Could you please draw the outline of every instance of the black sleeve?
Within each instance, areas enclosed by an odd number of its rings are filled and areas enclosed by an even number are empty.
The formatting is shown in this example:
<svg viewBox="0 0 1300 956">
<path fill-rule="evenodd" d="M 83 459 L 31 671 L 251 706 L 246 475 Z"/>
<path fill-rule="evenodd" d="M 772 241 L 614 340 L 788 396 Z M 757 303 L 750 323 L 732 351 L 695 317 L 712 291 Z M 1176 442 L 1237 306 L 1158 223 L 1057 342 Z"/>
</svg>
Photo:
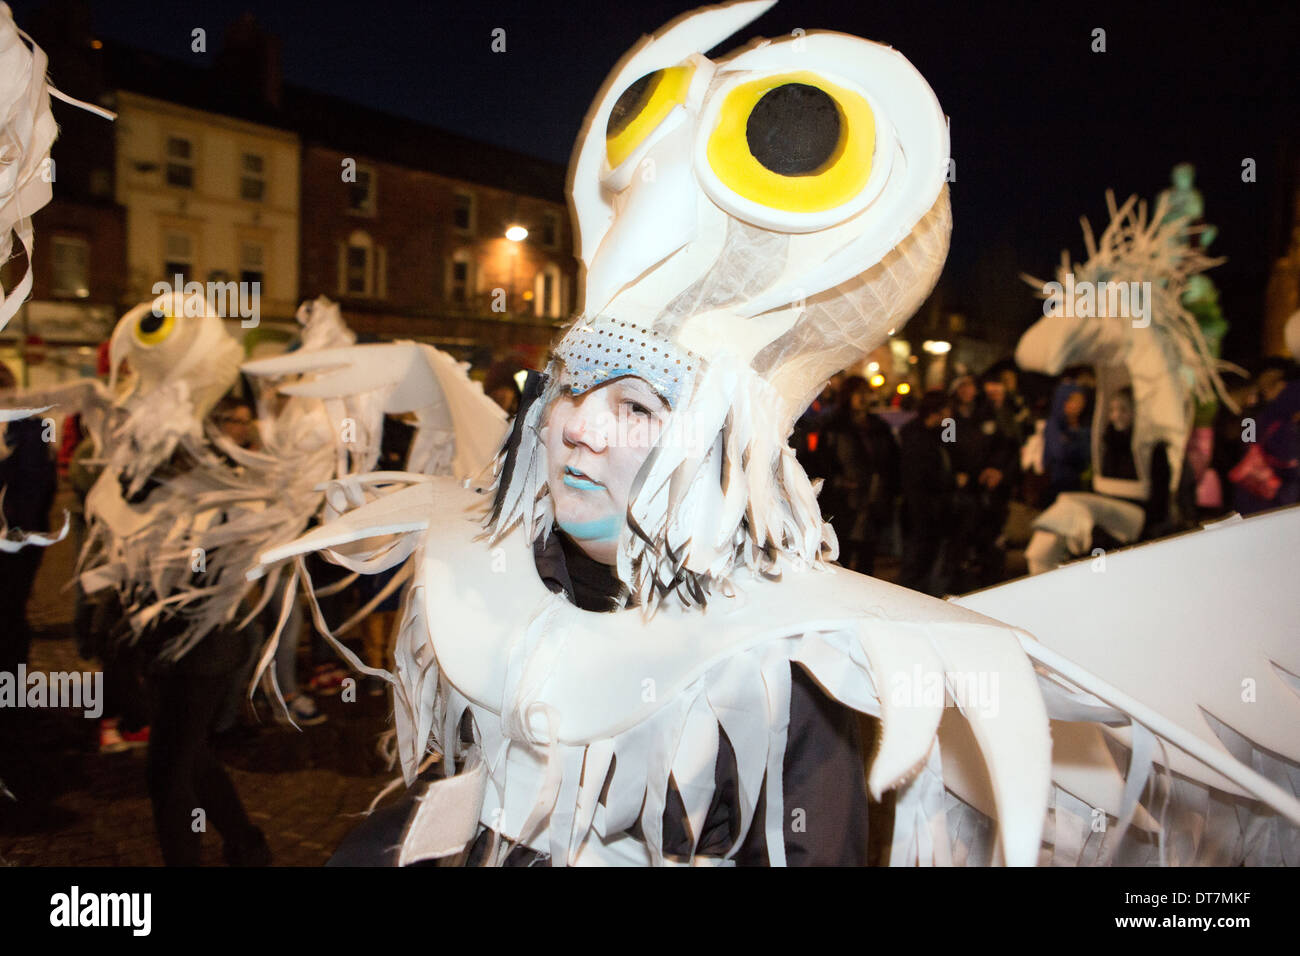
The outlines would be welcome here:
<svg viewBox="0 0 1300 956">
<path fill-rule="evenodd" d="M 792 665 L 791 715 L 783 772 L 783 826 L 787 866 L 862 866 L 868 863 L 868 801 L 857 714 L 827 697 L 802 667 Z M 760 796 L 751 828 L 735 858 L 738 865 L 769 865 L 765 832 L 766 800 Z"/>
</svg>

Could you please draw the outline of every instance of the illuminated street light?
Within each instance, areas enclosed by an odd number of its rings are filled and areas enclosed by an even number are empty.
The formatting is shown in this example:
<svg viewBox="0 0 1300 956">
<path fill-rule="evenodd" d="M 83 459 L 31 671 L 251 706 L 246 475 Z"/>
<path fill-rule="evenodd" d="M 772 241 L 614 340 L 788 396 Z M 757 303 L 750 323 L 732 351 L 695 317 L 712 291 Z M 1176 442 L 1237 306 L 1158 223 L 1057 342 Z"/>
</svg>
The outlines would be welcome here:
<svg viewBox="0 0 1300 956">
<path fill-rule="evenodd" d="M 528 230 L 521 225 L 516 224 L 508 227 L 505 233 L 505 237 L 512 242 L 519 242 L 528 237 Z"/>
<path fill-rule="evenodd" d="M 875 388 L 878 388 L 884 385 L 885 381 L 885 377 L 878 373 L 871 376 L 869 380 L 870 385 Z"/>
<path fill-rule="evenodd" d="M 906 395 L 911 391 L 910 386 L 908 382 L 903 382 L 898 385 L 896 390 L 899 395 Z"/>
<path fill-rule="evenodd" d="M 951 342 L 939 340 L 935 341 L 928 340 L 923 343 L 923 350 L 935 355 L 940 355 L 948 353 L 951 349 Z"/>
</svg>

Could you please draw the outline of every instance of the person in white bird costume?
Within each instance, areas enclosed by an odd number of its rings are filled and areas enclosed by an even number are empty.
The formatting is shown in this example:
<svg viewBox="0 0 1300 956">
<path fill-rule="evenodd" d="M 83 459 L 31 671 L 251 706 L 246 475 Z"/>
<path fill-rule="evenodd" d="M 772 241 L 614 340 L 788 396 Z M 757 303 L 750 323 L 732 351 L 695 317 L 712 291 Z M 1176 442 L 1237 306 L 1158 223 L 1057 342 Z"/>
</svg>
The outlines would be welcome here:
<svg viewBox="0 0 1300 956">
<path fill-rule="evenodd" d="M 387 860 L 520 865 L 864 863 L 867 795 L 896 791 L 891 864 L 1110 861 L 1124 842 L 1167 857 L 1167 840 L 1143 796 L 1165 783 L 1151 771 L 1169 767 L 1181 785 L 1224 793 L 1276 824 L 1270 853 L 1293 838 L 1300 813 L 1294 794 L 1233 759 L 1207 726 L 1187 729 L 1143 703 L 1149 673 L 1134 681 L 1128 659 L 1086 670 L 1003 621 L 835 567 L 836 540 L 787 441 L 794 421 L 831 375 L 866 355 L 915 311 L 937 281 L 949 246 L 948 124 L 928 83 L 899 52 L 855 37 L 814 31 L 749 45 L 716 62 L 701 55 L 770 8 L 768 0 L 700 8 L 644 39 L 615 67 L 589 111 L 572 160 L 569 187 L 584 272 L 584 308 L 529 389 L 485 487 L 396 473 L 340 483 L 338 515 L 306 536 L 261 554 L 266 569 L 316 550 L 353 569 L 377 572 L 409 559 L 413 566 L 392 673 L 365 669 L 392 683 L 401 766 L 409 784 L 436 753 L 447 775 L 387 818 L 401 834 L 366 831 L 344 848 L 347 861 L 387 846 Z M 316 395 L 339 394 L 389 375 L 395 411 L 430 378 L 430 367 L 358 349 L 314 355 Z M 1266 736 L 1278 760 L 1297 761 L 1295 689 L 1279 679 L 1268 704 L 1293 732 Z M 864 780 L 854 710 L 880 720 L 880 737 Z M 1072 826 L 1085 805 L 1114 823 L 1096 842 L 1079 837 Z M 1300 664 L 1293 635 L 1258 650 L 1292 674 Z M 1259 530 L 1268 542 L 1297 524 L 1293 514 Z M 1126 746 L 1133 752 L 1126 780 L 1114 761 Z M 1027 614 L 1039 605 L 1031 592 L 1014 605 Z M 1191 538 L 1236 540 L 1232 528 Z M 1134 553 L 1134 581 L 1151 568 Z"/>
</svg>

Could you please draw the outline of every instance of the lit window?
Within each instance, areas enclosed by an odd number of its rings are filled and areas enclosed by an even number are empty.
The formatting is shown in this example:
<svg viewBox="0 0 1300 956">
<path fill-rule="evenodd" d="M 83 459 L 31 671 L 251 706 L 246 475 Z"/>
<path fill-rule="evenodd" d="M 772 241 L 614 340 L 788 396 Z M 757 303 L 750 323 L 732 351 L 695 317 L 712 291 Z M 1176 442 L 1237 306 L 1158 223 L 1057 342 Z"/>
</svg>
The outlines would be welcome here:
<svg viewBox="0 0 1300 956">
<path fill-rule="evenodd" d="M 563 312 L 562 293 L 562 277 L 559 269 L 553 264 L 548 264 L 537 273 L 535 284 L 535 310 L 537 316 L 545 318 L 560 318 Z"/>
<path fill-rule="evenodd" d="M 373 215 L 376 207 L 376 178 L 372 169 L 364 167 L 358 167 L 355 172 L 356 182 L 344 184 L 349 187 L 348 198 L 348 208 L 350 212 L 360 214 Z"/>
<path fill-rule="evenodd" d="M 163 269 L 166 280 L 170 282 L 179 274 L 182 282 L 194 274 L 193 241 L 189 235 L 182 233 L 169 233 L 165 235 L 164 262 Z"/>
<path fill-rule="evenodd" d="M 249 201 L 259 202 L 263 201 L 265 194 L 264 158 L 256 154 L 246 153 L 242 155 L 240 189 L 241 199 Z"/>
<path fill-rule="evenodd" d="M 84 298 L 89 296 L 88 274 L 89 247 L 87 242 L 80 239 L 64 237 L 56 237 L 52 239 L 53 265 L 52 294 L 56 296 L 69 296 Z"/>
<path fill-rule="evenodd" d="M 242 242 L 240 256 L 240 282 L 250 284 L 254 282 L 260 283 L 264 282 L 264 249 L 259 243 Z"/>
<path fill-rule="evenodd" d="M 453 225 L 456 230 L 466 233 L 473 233 L 475 224 L 475 198 L 473 194 L 468 192 L 457 192 L 454 197 L 453 214 Z"/>
<path fill-rule="evenodd" d="M 167 144 L 166 180 L 168 185 L 180 188 L 192 189 L 194 185 L 194 168 L 192 144 L 189 139 L 178 137 L 168 137 Z"/>
</svg>

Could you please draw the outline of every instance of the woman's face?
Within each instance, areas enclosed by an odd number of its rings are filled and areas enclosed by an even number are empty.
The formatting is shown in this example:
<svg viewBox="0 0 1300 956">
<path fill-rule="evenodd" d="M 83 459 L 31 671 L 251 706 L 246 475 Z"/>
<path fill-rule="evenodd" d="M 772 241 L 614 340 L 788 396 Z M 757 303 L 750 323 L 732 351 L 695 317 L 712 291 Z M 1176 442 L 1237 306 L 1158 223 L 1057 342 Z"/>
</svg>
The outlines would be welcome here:
<svg viewBox="0 0 1300 956">
<path fill-rule="evenodd" d="M 618 538 L 624 525 L 632 483 L 672 412 L 644 380 L 627 375 L 575 396 L 566 387 L 549 408 L 541 434 L 548 456 L 548 486 L 558 526 L 594 560 L 611 565 L 615 564 Z"/>
<path fill-rule="evenodd" d="M 1116 396 L 1111 399 L 1109 407 L 1109 421 L 1118 431 L 1126 431 L 1131 428 L 1133 420 L 1133 409 L 1129 400 L 1122 396 Z"/>
</svg>

